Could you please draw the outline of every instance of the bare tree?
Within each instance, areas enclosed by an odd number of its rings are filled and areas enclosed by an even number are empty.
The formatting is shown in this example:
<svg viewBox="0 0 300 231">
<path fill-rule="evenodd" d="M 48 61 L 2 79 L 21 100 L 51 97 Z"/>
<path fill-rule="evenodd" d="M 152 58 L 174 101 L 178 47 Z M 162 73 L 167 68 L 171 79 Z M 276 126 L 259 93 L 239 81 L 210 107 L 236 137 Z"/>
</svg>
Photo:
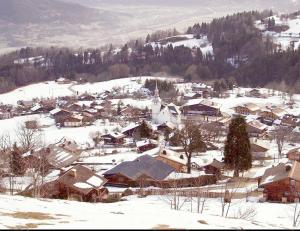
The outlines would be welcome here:
<svg viewBox="0 0 300 231">
<path fill-rule="evenodd" d="M 282 157 L 282 151 L 285 143 L 287 142 L 291 135 L 292 130 L 289 128 L 283 126 L 279 126 L 279 127 L 275 129 L 272 133 L 272 136 L 275 141 L 276 141 L 278 153 L 278 158 Z"/>
<path fill-rule="evenodd" d="M 37 147 L 41 144 L 41 132 L 37 129 L 30 129 L 25 127 L 27 126 L 23 125 L 19 125 L 17 129 L 16 130 L 16 135 L 18 143 L 21 147 L 23 152 L 26 152 L 31 150 Z"/>
<path fill-rule="evenodd" d="M 184 128 L 180 130 L 177 130 L 171 140 L 172 143 L 176 143 L 182 146 L 185 154 L 187 158 L 187 172 L 191 174 L 191 162 L 192 156 L 194 152 L 203 151 L 203 149 L 206 149 L 206 146 L 202 138 L 202 135 L 199 126 L 198 126 L 193 123 L 189 121 L 185 121 Z"/>
<path fill-rule="evenodd" d="M 221 201 L 221 216 L 229 217 L 228 216 L 228 214 L 232 204 L 232 200 L 234 195 L 241 186 L 241 182 L 242 183 L 240 178 L 235 178 L 235 181 L 232 182 L 232 184 L 229 184 L 228 180 L 226 181 L 222 187 L 221 192 L 220 203 Z"/>
</svg>

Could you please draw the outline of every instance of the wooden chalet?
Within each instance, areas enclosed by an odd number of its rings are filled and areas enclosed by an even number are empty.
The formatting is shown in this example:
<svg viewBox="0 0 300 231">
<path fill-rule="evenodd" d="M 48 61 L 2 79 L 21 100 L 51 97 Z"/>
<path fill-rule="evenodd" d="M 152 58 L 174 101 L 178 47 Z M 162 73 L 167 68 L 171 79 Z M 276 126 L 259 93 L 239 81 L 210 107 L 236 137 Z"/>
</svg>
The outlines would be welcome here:
<svg viewBox="0 0 300 231">
<path fill-rule="evenodd" d="M 68 116 L 64 118 L 62 118 L 61 122 L 62 122 L 64 127 L 79 127 L 83 126 L 83 116 L 79 115 L 70 115 L 72 116 Z"/>
<path fill-rule="evenodd" d="M 263 97 L 263 96 L 259 89 L 253 89 L 246 93 L 247 96 L 259 98 Z"/>
<path fill-rule="evenodd" d="M 256 120 L 251 120 L 253 121 L 247 122 L 247 130 L 249 134 L 250 137 L 261 137 L 265 135 L 267 131 L 267 125 L 263 124 Z"/>
<path fill-rule="evenodd" d="M 187 159 L 185 155 L 186 154 L 179 153 L 171 150 L 165 149 L 161 149 L 159 155 L 158 154 L 155 158 L 167 164 L 177 171 L 175 172 L 180 172 L 184 173 L 187 172 Z"/>
<path fill-rule="evenodd" d="M 266 120 L 274 121 L 274 120 L 282 118 L 286 113 L 286 111 L 284 109 L 280 108 L 266 108 L 262 109 L 259 113 L 260 116 Z"/>
<path fill-rule="evenodd" d="M 85 93 L 81 95 L 78 97 L 78 100 L 83 101 L 92 101 L 96 100 L 96 97 L 92 95 Z"/>
<path fill-rule="evenodd" d="M 124 142 L 124 138 L 127 137 L 123 134 L 118 132 L 113 132 L 102 136 L 103 139 L 105 144 L 123 144 Z"/>
<path fill-rule="evenodd" d="M 103 174 L 108 181 L 107 185 L 121 186 L 126 187 L 141 187 L 155 185 L 159 184 L 159 182 L 163 181 L 170 174 L 175 171 L 172 167 L 159 160 L 148 155 L 144 155 L 139 157 L 132 161 L 126 161 L 107 171 Z"/>
<path fill-rule="evenodd" d="M 121 132 L 123 134 L 127 136 L 128 137 L 133 137 L 133 136 L 139 129 L 141 125 L 140 123 L 130 123 L 130 124 L 123 128 Z"/>
<path fill-rule="evenodd" d="M 148 139 L 144 139 L 146 140 L 137 141 L 136 143 L 137 151 L 140 153 L 153 149 L 157 147 L 158 143 L 156 140 Z"/>
<path fill-rule="evenodd" d="M 81 165 L 77 165 L 65 171 L 61 170 L 60 174 L 49 180 L 47 176 L 45 182 L 40 188 L 40 196 L 44 198 L 48 198 L 65 199 L 81 201 L 88 202 L 100 202 L 108 198 L 108 190 L 102 186 L 108 181 L 105 178 L 95 173 L 90 169 Z M 31 184 L 20 195 L 32 195 L 33 191 L 35 190 Z"/>
<path fill-rule="evenodd" d="M 263 192 L 265 201 L 284 202 L 292 202 L 299 201 L 300 196 L 299 191 L 300 193 L 300 162 L 295 161 L 292 163 L 281 163 L 274 167 L 267 169 L 264 174 L 259 180 L 259 187 L 264 188 Z"/>
<path fill-rule="evenodd" d="M 288 159 L 292 161 L 300 161 L 300 147 L 296 147 L 298 148 L 294 148 L 288 151 L 286 155 L 287 155 Z"/>
<path fill-rule="evenodd" d="M 56 122 L 58 122 L 62 119 L 64 118 L 72 115 L 72 112 L 62 109 L 58 108 L 53 109 L 51 112 L 50 110 L 50 115 L 54 118 Z"/>
<path fill-rule="evenodd" d="M 59 84 L 70 84 L 71 82 L 71 80 L 63 77 L 61 77 L 55 80 L 55 82 Z"/>
<path fill-rule="evenodd" d="M 196 116 L 200 115 L 207 116 L 220 116 L 220 106 L 219 104 L 212 101 L 200 99 L 193 99 L 195 100 L 190 100 L 185 104 L 182 107 L 182 109 L 184 116 Z"/>
<path fill-rule="evenodd" d="M 213 161 L 209 164 L 202 167 L 201 166 L 201 170 L 204 170 L 206 174 L 212 174 L 216 176 L 217 176 L 218 179 L 221 175 L 223 168 L 224 170 L 225 165 L 224 163 L 219 161 L 215 159 L 213 159 Z"/>
<path fill-rule="evenodd" d="M 251 154 L 253 158 L 262 158 L 266 157 L 267 153 L 267 152 L 269 149 L 269 145 L 266 141 L 259 139 L 255 138 L 251 138 L 250 141 L 250 148 Z"/>
<path fill-rule="evenodd" d="M 191 93 L 186 93 L 183 97 L 184 100 L 189 100 L 193 99 L 202 98 L 202 92 L 189 92 Z"/>
<path fill-rule="evenodd" d="M 257 105 L 253 103 L 245 103 L 247 104 L 239 105 L 235 107 L 234 108 L 235 113 L 243 115 L 255 115 L 260 112 L 261 108 Z"/>
</svg>

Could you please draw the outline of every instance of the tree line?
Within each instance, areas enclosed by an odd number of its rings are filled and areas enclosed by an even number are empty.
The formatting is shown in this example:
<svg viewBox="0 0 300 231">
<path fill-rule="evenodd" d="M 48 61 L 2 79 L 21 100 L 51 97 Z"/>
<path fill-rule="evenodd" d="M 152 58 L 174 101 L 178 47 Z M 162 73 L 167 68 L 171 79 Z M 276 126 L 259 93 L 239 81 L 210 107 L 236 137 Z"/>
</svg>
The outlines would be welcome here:
<svg viewBox="0 0 300 231">
<path fill-rule="evenodd" d="M 200 48 L 191 49 L 184 46 L 175 46 L 171 45 L 161 46 L 148 42 L 157 42 L 169 36 L 179 35 L 177 30 L 159 31 L 148 36 L 144 39 L 133 40 L 125 44 L 118 49 L 111 45 L 97 49 L 75 49 L 53 47 L 47 48 L 24 48 L 8 54 L 0 56 L 0 93 L 14 89 L 31 83 L 52 80 L 62 76 L 75 80 L 84 78 L 90 82 L 135 76 L 149 75 L 160 72 L 170 75 L 184 76 L 185 81 L 225 80 L 233 77 L 238 85 L 245 86 L 258 87 L 277 82 L 285 82 L 287 86 L 294 87 L 299 85 L 300 77 L 299 71 L 300 61 L 299 50 L 290 49 L 283 51 L 274 44 L 271 38 L 263 38 L 261 33 L 254 25 L 255 20 L 262 20 L 274 13 L 270 11 L 259 12 L 255 11 L 239 13 L 216 19 L 209 23 L 196 24 L 188 28 L 187 33 L 193 34 L 197 38 L 205 35 L 213 45 L 214 54 L 203 54 Z M 42 55 L 43 59 L 31 64 L 29 58 Z M 24 63 L 19 64 L 13 61 L 23 59 Z M 273 26 L 271 20 L 269 26 Z"/>
</svg>

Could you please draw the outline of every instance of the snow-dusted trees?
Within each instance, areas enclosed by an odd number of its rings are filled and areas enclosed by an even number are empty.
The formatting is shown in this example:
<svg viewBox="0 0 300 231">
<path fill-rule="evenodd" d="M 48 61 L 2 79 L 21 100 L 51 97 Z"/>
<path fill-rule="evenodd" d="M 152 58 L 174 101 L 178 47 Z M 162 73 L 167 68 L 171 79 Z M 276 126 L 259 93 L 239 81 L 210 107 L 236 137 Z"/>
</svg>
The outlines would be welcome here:
<svg viewBox="0 0 300 231">
<path fill-rule="evenodd" d="M 291 135 L 292 130 L 290 128 L 282 126 L 278 126 L 271 134 L 272 134 L 272 137 L 275 141 L 277 145 L 278 155 L 279 158 L 282 157 L 282 151 L 285 143 L 287 142 Z"/>
</svg>

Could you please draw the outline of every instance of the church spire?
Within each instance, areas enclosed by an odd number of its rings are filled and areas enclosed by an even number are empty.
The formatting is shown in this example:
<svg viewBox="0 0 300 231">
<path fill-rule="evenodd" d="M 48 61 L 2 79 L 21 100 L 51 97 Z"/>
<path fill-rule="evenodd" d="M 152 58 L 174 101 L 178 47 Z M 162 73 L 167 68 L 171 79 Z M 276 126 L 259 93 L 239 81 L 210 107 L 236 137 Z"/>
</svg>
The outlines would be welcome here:
<svg viewBox="0 0 300 231">
<path fill-rule="evenodd" d="M 159 92 L 157 83 L 157 79 L 156 81 L 156 86 L 155 93 L 155 97 L 159 97 Z"/>
</svg>

